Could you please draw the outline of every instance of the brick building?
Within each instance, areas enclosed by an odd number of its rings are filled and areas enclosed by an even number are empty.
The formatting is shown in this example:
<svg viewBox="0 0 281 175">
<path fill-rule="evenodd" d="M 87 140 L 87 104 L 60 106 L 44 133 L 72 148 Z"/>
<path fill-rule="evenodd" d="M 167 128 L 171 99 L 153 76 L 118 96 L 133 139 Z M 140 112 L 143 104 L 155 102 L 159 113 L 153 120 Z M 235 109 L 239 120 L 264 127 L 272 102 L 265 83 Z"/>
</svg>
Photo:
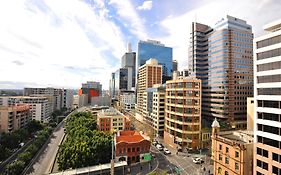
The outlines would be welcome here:
<svg viewBox="0 0 281 175">
<path fill-rule="evenodd" d="M 127 164 L 133 163 L 140 162 L 144 161 L 144 155 L 150 153 L 150 146 L 151 144 L 149 140 L 145 139 L 145 137 L 138 132 L 136 131 L 122 131 L 117 133 L 116 140 L 115 148 L 116 152 L 115 153 L 115 157 L 117 161 L 126 161 L 129 163 Z"/>
</svg>

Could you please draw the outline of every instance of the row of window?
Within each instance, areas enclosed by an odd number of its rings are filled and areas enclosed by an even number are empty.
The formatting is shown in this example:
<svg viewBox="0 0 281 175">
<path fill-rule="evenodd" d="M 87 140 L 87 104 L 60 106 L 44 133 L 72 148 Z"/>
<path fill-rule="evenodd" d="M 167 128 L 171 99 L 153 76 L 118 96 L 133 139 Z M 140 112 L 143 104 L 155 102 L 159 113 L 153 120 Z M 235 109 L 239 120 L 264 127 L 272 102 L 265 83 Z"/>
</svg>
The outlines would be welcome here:
<svg viewBox="0 0 281 175">
<path fill-rule="evenodd" d="M 268 158 L 268 151 L 258 147 L 256 149 L 257 154 L 264 157 Z"/>
<path fill-rule="evenodd" d="M 258 91 L 258 95 L 281 95 L 281 88 L 259 88 L 257 89 Z"/>
<path fill-rule="evenodd" d="M 269 50 L 271 51 L 262 52 L 257 54 L 257 60 L 260 60 L 273 57 L 280 56 L 281 56 L 281 48 L 277 48 L 279 49 Z"/>
<path fill-rule="evenodd" d="M 260 136 L 258 136 L 258 143 L 262 143 L 266 145 L 267 145 L 280 149 L 281 147 L 281 143 L 278 141 L 264 137 Z"/>
<path fill-rule="evenodd" d="M 262 100 L 258 100 L 258 107 L 262 107 L 275 108 L 281 108 L 281 101 L 276 101 Z"/>
<path fill-rule="evenodd" d="M 274 114 L 268 113 L 258 112 L 258 119 L 261 119 L 274 121 L 281 122 L 281 115 L 279 114 Z"/>
<path fill-rule="evenodd" d="M 235 151 L 235 158 L 238 158 L 239 156 L 239 152 L 237 151 Z M 227 147 L 225 147 L 225 153 L 228 154 L 229 154 L 229 148 Z M 219 144 L 219 150 L 222 151 L 223 149 L 221 144 Z"/>
<path fill-rule="evenodd" d="M 271 75 L 263 76 L 259 76 L 257 77 L 258 83 L 264 83 L 277 82 L 281 82 L 281 74 L 276 74 L 278 75 Z"/>
<path fill-rule="evenodd" d="M 277 127 L 271 126 L 266 125 L 258 124 L 258 130 L 261 131 L 273 134 L 280 135 L 281 135 L 281 129 Z"/>
<path fill-rule="evenodd" d="M 262 71 L 273 70 L 277 69 L 281 69 L 281 61 L 278 61 L 276 62 L 267 63 L 263 64 L 257 65 L 257 70 L 258 72 Z"/>
<path fill-rule="evenodd" d="M 257 166 L 263 169 L 268 170 L 268 163 L 262 161 L 257 159 L 257 163 L 256 161 Z"/>
<path fill-rule="evenodd" d="M 257 49 L 260 48 L 272 45 L 279 43 L 281 43 L 281 35 L 273 37 L 257 42 Z"/>
</svg>

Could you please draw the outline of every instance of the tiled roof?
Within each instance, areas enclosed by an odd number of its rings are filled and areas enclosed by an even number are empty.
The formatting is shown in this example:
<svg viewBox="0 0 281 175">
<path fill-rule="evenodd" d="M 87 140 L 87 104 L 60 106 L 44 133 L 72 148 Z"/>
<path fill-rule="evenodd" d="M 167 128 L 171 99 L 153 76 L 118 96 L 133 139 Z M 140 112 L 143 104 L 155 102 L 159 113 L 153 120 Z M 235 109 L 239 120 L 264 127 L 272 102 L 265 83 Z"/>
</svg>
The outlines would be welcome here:
<svg viewBox="0 0 281 175">
<path fill-rule="evenodd" d="M 116 138 L 117 143 L 124 142 L 131 143 L 142 142 L 140 141 L 145 140 L 144 138 L 139 132 L 135 131 L 121 131 L 119 136 L 116 137 Z"/>
</svg>

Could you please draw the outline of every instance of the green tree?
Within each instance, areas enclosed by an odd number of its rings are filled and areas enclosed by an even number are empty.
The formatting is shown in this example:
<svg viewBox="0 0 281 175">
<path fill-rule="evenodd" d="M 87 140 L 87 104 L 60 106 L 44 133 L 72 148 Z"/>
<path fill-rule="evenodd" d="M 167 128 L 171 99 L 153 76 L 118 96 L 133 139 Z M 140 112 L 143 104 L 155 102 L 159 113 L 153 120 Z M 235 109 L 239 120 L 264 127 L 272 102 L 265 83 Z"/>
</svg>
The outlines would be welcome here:
<svg viewBox="0 0 281 175">
<path fill-rule="evenodd" d="M 33 156 L 34 155 L 30 152 L 26 151 L 22 153 L 17 156 L 18 160 L 25 162 L 25 165 L 27 165 L 32 158 Z"/>
<path fill-rule="evenodd" d="M 34 120 L 30 121 L 27 125 L 27 130 L 29 134 L 30 134 L 43 129 L 44 127 L 39 121 Z"/>
<path fill-rule="evenodd" d="M 16 161 L 13 163 L 8 165 L 6 169 L 9 175 L 17 175 L 21 174 L 21 173 L 23 170 L 25 166 L 25 163 L 22 161 L 18 161 L 20 160 Z"/>
</svg>

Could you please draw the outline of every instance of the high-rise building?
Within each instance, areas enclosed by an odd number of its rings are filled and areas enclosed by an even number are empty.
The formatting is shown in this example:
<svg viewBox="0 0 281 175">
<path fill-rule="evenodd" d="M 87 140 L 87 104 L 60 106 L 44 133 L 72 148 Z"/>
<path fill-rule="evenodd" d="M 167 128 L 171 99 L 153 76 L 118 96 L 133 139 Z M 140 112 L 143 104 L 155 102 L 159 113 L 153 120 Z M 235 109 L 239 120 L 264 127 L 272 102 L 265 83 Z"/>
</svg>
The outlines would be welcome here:
<svg viewBox="0 0 281 175">
<path fill-rule="evenodd" d="M 178 71 L 178 64 L 177 60 L 173 60 L 173 69 L 172 67 L 174 73 L 175 70 L 176 71 Z"/>
<path fill-rule="evenodd" d="M 201 129 L 201 80 L 193 77 L 179 77 L 175 76 L 174 79 L 166 82 L 166 90 L 165 113 L 165 123 L 164 140 L 166 144 L 170 145 L 175 148 L 190 149 L 198 149 L 201 145 L 200 141 Z"/>
<path fill-rule="evenodd" d="M 254 139 L 255 143 L 254 150 L 254 174 L 258 175 L 273 174 L 281 174 L 281 98 L 281 20 L 278 20 L 264 26 L 264 30 L 269 33 L 254 39 L 254 44 L 254 108 Z"/>
<path fill-rule="evenodd" d="M 128 81 L 130 81 L 132 85 L 130 85 L 132 86 L 127 88 L 131 88 L 133 87 L 134 89 L 136 82 L 136 54 L 134 51 L 133 53 L 131 49 L 131 45 L 129 42 L 128 47 L 128 52 L 127 52 L 122 56 L 121 61 L 121 68 L 128 68 L 132 70 L 128 76 Z M 129 90 L 133 90 L 131 89 L 126 89 Z"/>
<path fill-rule="evenodd" d="M 212 120 L 216 117 L 220 120 L 225 121 L 225 124 L 237 128 L 246 128 L 247 106 L 247 102 L 246 98 L 253 95 L 253 60 L 252 46 L 253 36 L 251 26 L 243 20 L 231 16 L 227 16 L 216 23 L 214 28 L 198 23 L 192 23 L 189 53 L 189 69 L 191 74 L 202 80 L 202 116 L 207 126 L 210 126 Z"/>
<path fill-rule="evenodd" d="M 213 170 L 213 175 L 253 175 L 253 131 L 239 130 L 232 131 L 234 130 L 220 132 L 220 127 L 219 122 L 215 119 L 212 124 L 212 159 L 214 163 Z"/>
<path fill-rule="evenodd" d="M 101 96 L 102 92 L 102 86 L 100 82 L 91 81 L 87 81 L 87 83 L 83 83 L 81 88 L 78 93 L 79 97 L 84 96 L 81 98 L 85 98 L 87 96 L 88 99 L 86 104 L 91 104 L 91 99 L 92 97 L 96 97 Z"/>
<path fill-rule="evenodd" d="M 128 111 L 133 110 L 131 109 L 135 109 L 135 92 L 133 91 L 121 91 L 119 98 L 119 101 L 121 109 Z"/>
<path fill-rule="evenodd" d="M 165 109 L 165 85 L 157 84 L 156 84 L 151 88 L 147 88 L 147 89 L 144 93 L 144 99 L 145 113 L 145 117 L 146 123 L 147 123 L 153 128 L 155 136 L 156 134 L 163 137 L 164 131 Z"/>
<path fill-rule="evenodd" d="M 111 76 L 109 84 L 109 91 L 111 98 L 113 98 L 115 94 L 115 73 L 111 73 Z"/>
<path fill-rule="evenodd" d="M 8 133 L 14 131 L 18 129 L 24 128 L 31 119 L 31 116 L 30 105 L 24 104 L 19 104 L 21 105 L 5 106 L 0 106 L 0 133 L 3 132 Z"/>
<path fill-rule="evenodd" d="M 13 106 L 17 104 L 27 104 L 30 106 L 30 110 L 32 118 L 32 120 L 36 120 L 44 123 L 48 123 L 50 121 L 51 117 L 51 105 L 47 97 L 37 96 L 11 96 L 7 97 L 0 97 L 0 106 Z"/>
<path fill-rule="evenodd" d="M 140 67 L 139 68 L 139 73 L 138 80 L 137 85 L 138 83 L 137 90 L 137 110 L 136 117 L 137 119 L 142 121 L 144 119 L 142 118 L 146 116 L 146 106 L 143 99 L 147 97 L 144 94 L 147 88 L 153 87 L 154 84 L 161 84 L 162 82 L 162 66 L 157 63 L 159 62 L 155 59 L 151 59 L 145 62 L 147 63 L 145 64 Z"/>
<path fill-rule="evenodd" d="M 139 41 L 138 46 L 137 61 L 136 65 L 137 65 L 136 69 L 138 72 L 139 67 L 145 64 L 147 60 L 153 58 L 157 60 L 159 65 L 162 65 L 162 73 L 163 77 L 162 79 L 162 83 L 165 83 L 166 81 L 171 79 L 173 70 L 172 50 L 172 48 L 170 47 L 166 47 L 163 43 L 162 45 L 159 41 L 150 40 L 146 41 Z"/>
<path fill-rule="evenodd" d="M 62 107 L 67 109 L 71 109 L 73 108 L 72 104 L 73 106 L 73 90 L 67 89 L 62 89 L 63 92 L 62 97 Z"/>
<path fill-rule="evenodd" d="M 132 90 L 133 85 L 133 81 L 132 75 L 133 77 L 133 71 L 132 67 L 127 67 L 125 68 L 121 68 L 116 71 L 115 74 L 114 79 L 115 77 L 115 88 L 114 92 L 116 97 L 120 92 L 121 91 L 128 90 Z"/>
</svg>

